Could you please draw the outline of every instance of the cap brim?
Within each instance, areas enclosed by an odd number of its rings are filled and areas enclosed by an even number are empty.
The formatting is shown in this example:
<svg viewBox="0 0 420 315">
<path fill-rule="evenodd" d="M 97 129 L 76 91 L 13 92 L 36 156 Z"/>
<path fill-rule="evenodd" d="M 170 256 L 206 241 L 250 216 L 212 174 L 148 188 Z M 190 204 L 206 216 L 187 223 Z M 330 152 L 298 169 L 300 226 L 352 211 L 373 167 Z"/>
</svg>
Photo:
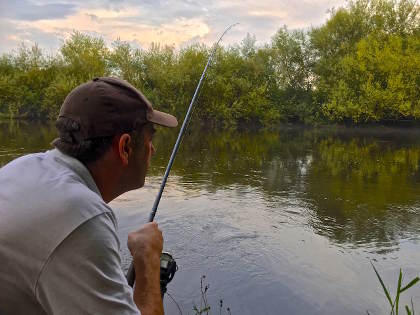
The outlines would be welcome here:
<svg viewBox="0 0 420 315">
<path fill-rule="evenodd" d="M 167 127 L 175 127 L 179 124 L 178 123 L 177 119 L 173 116 L 169 114 L 159 111 L 155 110 L 154 109 L 150 115 L 148 115 L 148 121 L 153 122 L 153 123 Z"/>
</svg>

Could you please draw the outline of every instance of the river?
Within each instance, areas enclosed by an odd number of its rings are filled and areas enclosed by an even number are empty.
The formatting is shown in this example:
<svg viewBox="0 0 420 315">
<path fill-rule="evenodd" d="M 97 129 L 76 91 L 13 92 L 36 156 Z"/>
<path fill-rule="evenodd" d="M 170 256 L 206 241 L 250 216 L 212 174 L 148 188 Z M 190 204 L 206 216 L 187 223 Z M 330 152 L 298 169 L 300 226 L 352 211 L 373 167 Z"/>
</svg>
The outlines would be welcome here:
<svg viewBox="0 0 420 315">
<path fill-rule="evenodd" d="M 165 249 L 173 254 L 180 268 L 167 289 L 185 314 L 193 314 L 193 304 L 200 304 L 200 279 L 203 274 L 209 287 L 207 295 L 213 314 L 219 314 L 219 300 L 223 299 L 223 315 L 228 305 L 232 314 L 367 314 L 389 314 L 387 302 L 371 265 L 375 264 L 389 288 L 395 293 L 399 269 L 403 269 L 405 282 L 419 274 L 420 250 L 420 129 L 368 128 L 308 128 L 285 126 L 275 131 L 234 131 L 206 130 L 193 126 L 192 131 L 185 136 L 159 207 L 156 219 L 164 233 Z M 154 142 L 157 150 L 144 188 L 124 194 L 110 203 L 119 220 L 119 233 L 123 247 L 122 255 L 124 268 L 129 264 L 129 256 L 125 247 L 127 233 L 146 222 L 176 137 L 176 130 L 159 129 Z M 1 122 L 0 127 L 0 166 L 21 155 L 49 149 L 56 132 L 51 125 L 22 122 Z M 402 304 L 409 304 L 410 296 L 420 310 L 420 285 L 404 292 Z M 174 302 L 166 296 L 165 305 L 167 314 L 180 314 Z"/>
</svg>

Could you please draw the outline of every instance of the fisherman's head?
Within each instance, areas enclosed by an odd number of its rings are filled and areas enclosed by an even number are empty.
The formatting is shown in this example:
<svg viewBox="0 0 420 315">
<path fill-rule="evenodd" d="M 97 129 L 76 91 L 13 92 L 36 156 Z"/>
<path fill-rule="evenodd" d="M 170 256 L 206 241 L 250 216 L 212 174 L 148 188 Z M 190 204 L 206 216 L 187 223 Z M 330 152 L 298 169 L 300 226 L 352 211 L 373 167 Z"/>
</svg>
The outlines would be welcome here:
<svg viewBox="0 0 420 315">
<path fill-rule="evenodd" d="M 111 150 L 123 165 L 127 164 L 128 173 L 133 172 L 138 173 L 139 178 L 131 183 L 132 189 L 143 186 L 146 169 L 150 161 L 150 157 L 154 152 L 152 141 L 152 136 L 154 132 L 154 124 L 170 127 L 177 127 L 177 120 L 173 116 L 153 109 L 152 105 L 143 94 L 127 82 L 123 80 L 111 77 L 99 77 L 77 87 L 70 92 L 62 104 L 56 124 L 59 133 L 59 137 L 53 141 L 53 145 L 62 152 L 77 159 L 88 167 L 98 162 Z"/>
</svg>

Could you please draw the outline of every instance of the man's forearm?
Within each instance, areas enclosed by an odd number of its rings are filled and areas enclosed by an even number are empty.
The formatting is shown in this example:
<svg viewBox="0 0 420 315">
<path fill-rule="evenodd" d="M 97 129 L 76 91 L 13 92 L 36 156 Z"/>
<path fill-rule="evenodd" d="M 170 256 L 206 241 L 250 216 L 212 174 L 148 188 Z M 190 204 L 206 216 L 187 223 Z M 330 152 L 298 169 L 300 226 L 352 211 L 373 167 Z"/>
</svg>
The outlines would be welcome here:
<svg viewBox="0 0 420 315">
<path fill-rule="evenodd" d="M 164 315 L 163 305 L 160 288 L 160 256 L 156 255 L 155 257 L 150 257 L 146 260 L 142 257 L 134 257 L 134 264 L 136 275 L 134 294 L 134 300 L 142 315 Z"/>
</svg>

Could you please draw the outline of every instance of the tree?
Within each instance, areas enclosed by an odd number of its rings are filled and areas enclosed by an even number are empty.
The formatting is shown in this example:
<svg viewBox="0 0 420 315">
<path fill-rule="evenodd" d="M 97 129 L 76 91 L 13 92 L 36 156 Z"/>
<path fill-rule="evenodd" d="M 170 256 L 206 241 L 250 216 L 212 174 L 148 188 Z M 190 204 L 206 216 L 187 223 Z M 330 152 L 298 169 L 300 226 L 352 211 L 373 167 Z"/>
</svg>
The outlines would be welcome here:
<svg viewBox="0 0 420 315">
<path fill-rule="evenodd" d="M 317 110 L 312 105 L 312 78 L 313 58 L 308 35 L 303 31 L 288 31 L 286 27 L 283 27 L 273 36 L 269 50 L 270 52 L 270 64 L 274 72 L 277 89 L 274 100 L 280 108 L 281 113 L 290 120 L 298 121 L 313 120 Z"/>
<path fill-rule="evenodd" d="M 76 82 L 81 83 L 88 81 L 97 76 L 105 76 L 110 74 L 110 70 L 108 66 L 109 50 L 106 46 L 104 40 L 101 38 L 92 37 L 75 31 L 68 40 L 63 45 L 60 49 L 64 64 L 67 76 L 70 76 L 76 80 Z"/>
<path fill-rule="evenodd" d="M 419 48 L 418 44 L 419 32 L 419 6 L 413 0 L 402 0 L 398 2 L 393 0 L 359 0 L 349 3 L 348 7 L 332 11 L 331 17 L 324 26 L 313 30 L 311 34 L 311 41 L 316 57 L 316 65 L 314 69 L 316 81 L 316 100 L 322 107 L 323 114 L 332 121 L 375 122 L 387 120 L 412 119 L 418 119 L 418 87 L 420 72 L 418 62 Z"/>
</svg>

